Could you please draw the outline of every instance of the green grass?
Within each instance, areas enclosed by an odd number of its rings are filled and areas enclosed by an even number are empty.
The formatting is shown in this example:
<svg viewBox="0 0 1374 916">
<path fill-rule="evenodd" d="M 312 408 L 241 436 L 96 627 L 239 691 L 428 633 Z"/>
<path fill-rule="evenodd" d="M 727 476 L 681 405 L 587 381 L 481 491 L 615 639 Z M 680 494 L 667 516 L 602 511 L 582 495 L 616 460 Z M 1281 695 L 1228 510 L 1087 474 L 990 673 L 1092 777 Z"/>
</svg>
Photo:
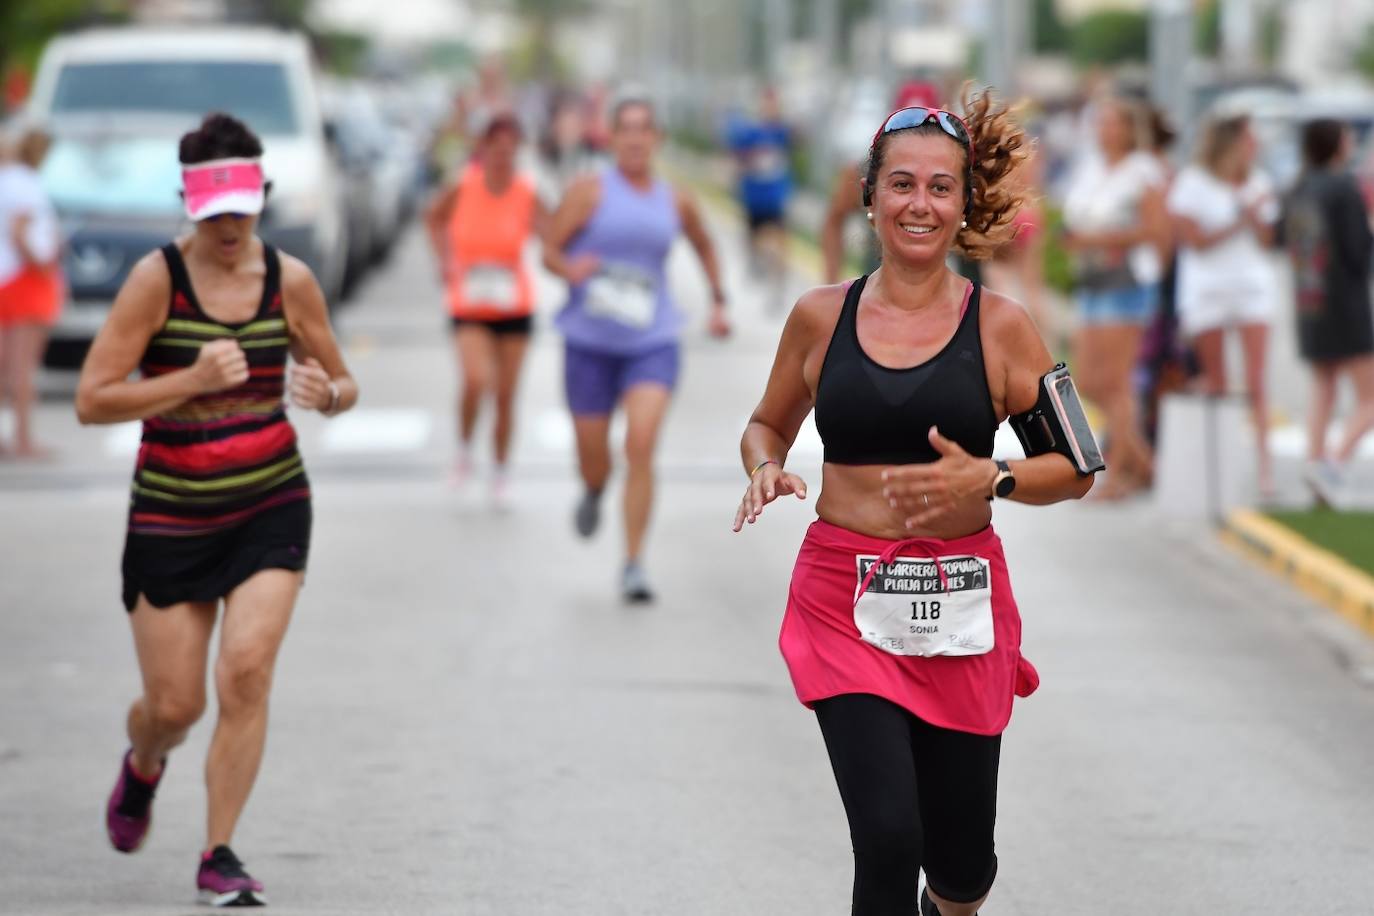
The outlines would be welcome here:
<svg viewBox="0 0 1374 916">
<path fill-rule="evenodd" d="M 1298 511 L 1275 511 L 1268 513 L 1271 518 L 1286 526 L 1313 543 L 1338 555 L 1369 574 L 1374 575 L 1374 512 L 1338 512 L 1327 509 L 1313 509 Z"/>
</svg>

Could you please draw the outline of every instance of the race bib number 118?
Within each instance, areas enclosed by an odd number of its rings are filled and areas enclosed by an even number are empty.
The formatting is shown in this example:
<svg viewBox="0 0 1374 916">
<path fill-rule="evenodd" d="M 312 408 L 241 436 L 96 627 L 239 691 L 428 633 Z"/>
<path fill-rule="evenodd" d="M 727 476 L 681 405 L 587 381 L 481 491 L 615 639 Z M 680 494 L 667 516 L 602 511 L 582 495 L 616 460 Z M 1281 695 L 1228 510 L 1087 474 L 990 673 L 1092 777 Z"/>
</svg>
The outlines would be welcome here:
<svg viewBox="0 0 1374 916">
<path fill-rule="evenodd" d="M 935 559 L 928 557 L 899 557 L 875 570 L 879 557 L 859 554 L 856 558 L 857 579 L 854 618 L 861 639 L 890 654 L 905 656 L 965 656 L 987 654 L 994 646 L 990 561 L 976 556 L 948 556 Z"/>
</svg>

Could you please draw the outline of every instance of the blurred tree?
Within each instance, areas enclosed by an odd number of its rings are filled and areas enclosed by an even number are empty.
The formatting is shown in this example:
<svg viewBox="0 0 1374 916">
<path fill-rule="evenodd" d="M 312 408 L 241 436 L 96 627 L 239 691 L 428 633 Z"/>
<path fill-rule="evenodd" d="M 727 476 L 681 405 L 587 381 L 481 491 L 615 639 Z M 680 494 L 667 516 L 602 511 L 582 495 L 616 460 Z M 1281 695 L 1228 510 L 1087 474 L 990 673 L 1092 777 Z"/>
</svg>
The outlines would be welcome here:
<svg viewBox="0 0 1374 916">
<path fill-rule="evenodd" d="M 840 0 L 839 27 L 840 40 L 839 57 L 842 65 L 852 64 L 851 41 L 854 26 L 874 13 L 880 0 Z"/>
<path fill-rule="evenodd" d="M 554 40 L 554 34 L 558 24 L 565 20 L 591 12 L 597 6 L 590 0 L 509 0 L 511 8 L 531 27 L 531 49 L 534 56 L 534 68 L 536 75 L 546 78 L 554 76 L 559 66 Z"/>
<path fill-rule="evenodd" d="M 0 0 L 0 73 L 17 69 L 27 72 L 32 69 L 48 40 L 61 31 L 85 24 L 126 20 L 130 15 L 132 0 Z"/>
<path fill-rule="evenodd" d="M 1073 25 L 1070 37 L 1070 51 L 1074 62 L 1080 66 L 1117 64 L 1130 61 L 1145 62 L 1148 58 L 1149 19 L 1147 13 L 1122 10 L 1105 10 L 1090 14 Z"/>
<path fill-rule="evenodd" d="M 313 0 L 237 0 L 226 5 L 227 18 L 232 21 L 249 22 L 264 22 L 283 28 L 311 31 L 306 21 Z"/>
<path fill-rule="evenodd" d="M 1062 53 L 1070 49 L 1070 31 L 1059 15 L 1055 0 L 1033 0 L 1032 13 L 1032 48 L 1035 53 L 1044 54 Z"/>
<path fill-rule="evenodd" d="M 1284 34 L 1284 23 L 1282 11 L 1277 7 L 1270 7 L 1263 12 L 1260 27 L 1260 40 L 1259 44 L 1260 62 L 1266 68 L 1271 69 L 1277 67 Z"/>
<path fill-rule="evenodd" d="M 1364 35 L 1353 56 L 1353 62 L 1358 71 L 1367 78 L 1374 79 L 1374 25 L 1366 29 Z"/>
<path fill-rule="evenodd" d="M 1207 57 L 1216 57 L 1221 51 L 1221 3 L 1217 0 L 1202 0 L 1195 15 L 1194 48 L 1200 54 Z"/>
<path fill-rule="evenodd" d="M 321 31 L 313 35 L 313 43 L 323 65 L 327 70 L 348 76 L 359 75 L 365 68 L 371 47 L 371 40 L 366 34 L 343 31 Z"/>
</svg>

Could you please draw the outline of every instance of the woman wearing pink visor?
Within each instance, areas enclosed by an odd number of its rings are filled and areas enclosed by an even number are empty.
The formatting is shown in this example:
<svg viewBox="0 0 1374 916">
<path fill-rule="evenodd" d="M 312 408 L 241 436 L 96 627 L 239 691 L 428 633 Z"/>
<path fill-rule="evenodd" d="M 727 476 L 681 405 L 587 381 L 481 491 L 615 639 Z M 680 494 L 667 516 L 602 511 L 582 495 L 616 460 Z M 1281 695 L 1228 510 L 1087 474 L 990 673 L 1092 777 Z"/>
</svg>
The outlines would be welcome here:
<svg viewBox="0 0 1374 916">
<path fill-rule="evenodd" d="M 783 469 L 789 449 L 811 409 L 824 446 L 823 490 L 795 567 L 779 643 L 799 699 L 816 714 L 850 823 L 855 869 L 854 916 L 973 916 L 989 893 L 997 870 L 993 839 L 1001 734 L 1010 718 L 1013 697 L 1034 691 L 1037 675 L 1020 653 L 1021 625 L 1000 541 L 990 525 L 994 497 L 1041 505 L 1085 495 L 1099 461 L 1072 398 L 1066 370 L 1056 367 L 1028 314 L 1017 303 L 961 277 L 945 265 L 951 250 L 984 259 L 1006 240 L 1021 202 L 1017 172 L 1027 153 L 1022 130 L 985 94 L 966 99 L 967 120 L 930 106 L 901 109 L 889 117 L 872 140 L 862 194 L 881 250 L 881 268 L 849 283 L 815 288 L 800 298 L 786 324 L 765 392 L 742 437 L 742 457 L 751 481 L 734 519 L 736 532 L 779 496 L 806 497 L 806 484 Z M 1014 462 L 992 460 L 994 431 L 1009 416 L 1030 457 Z M 918 871 L 928 881 L 918 903 Z M 1058 433 L 1051 449 L 1042 430 Z"/>
<path fill-rule="evenodd" d="M 195 227 L 191 233 L 142 258 L 131 272 L 87 358 L 77 392 L 76 409 L 83 424 L 142 420 L 142 441 L 134 476 L 123 565 L 123 592 L 145 687 L 128 714 L 129 747 L 107 807 L 107 832 L 117 851 L 132 852 L 142 846 L 151 822 L 151 803 L 171 752 L 204 710 L 208 652 L 221 600 L 224 610 L 214 674 L 219 712 L 207 759 L 208 826 L 196 881 L 203 900 L 216 906 L 264 904 L 263 885 L 248 875 L 228 845 L 257 774 L 265 741 L 268 699 L 276 656 L 302 583 L 312 529 L 310 490 L 284 401 L 331 416 L 353 407 L 359 392 L 340 355 L 319 285 L 306 264 L 263 243 L 254 233 L 267 193 L 258 138 L 232 116 L 213 114 L 180 141 L 185 208 Z M 295 361 L 288 383 L 287 354 Z"/>
</svg>

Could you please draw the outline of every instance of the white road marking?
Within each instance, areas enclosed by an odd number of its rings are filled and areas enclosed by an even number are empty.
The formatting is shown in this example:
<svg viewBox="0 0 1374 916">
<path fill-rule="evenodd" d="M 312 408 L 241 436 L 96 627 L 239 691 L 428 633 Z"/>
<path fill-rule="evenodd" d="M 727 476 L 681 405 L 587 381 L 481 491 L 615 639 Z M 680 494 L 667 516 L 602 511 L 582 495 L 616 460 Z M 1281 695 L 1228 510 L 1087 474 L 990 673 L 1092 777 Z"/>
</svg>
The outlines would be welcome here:
<svg viewBox="0 0 1374 916">
<path fill-rule="evenodd" d="M 429 444 L 434 424 L 429 411 L 419 408 L 365 408 L 354 410 L 332 419 L 325 427 L 319 444 L 324 451 L 334 453 L 403 452 L 423 450 Z"/>
<path fill-rule="evenodd" d="M 542 450 L 573 454 L 575 447 L 575 434 L 571 416 L 567 410 L 562 408 L 545 408 L 535 415 L 532 424 L 533 439 Z M 623 441 L 625 422 L 622 412 L 618 411 L 612 416 L 609 438 L 612 443 Z"/>
</svg>

